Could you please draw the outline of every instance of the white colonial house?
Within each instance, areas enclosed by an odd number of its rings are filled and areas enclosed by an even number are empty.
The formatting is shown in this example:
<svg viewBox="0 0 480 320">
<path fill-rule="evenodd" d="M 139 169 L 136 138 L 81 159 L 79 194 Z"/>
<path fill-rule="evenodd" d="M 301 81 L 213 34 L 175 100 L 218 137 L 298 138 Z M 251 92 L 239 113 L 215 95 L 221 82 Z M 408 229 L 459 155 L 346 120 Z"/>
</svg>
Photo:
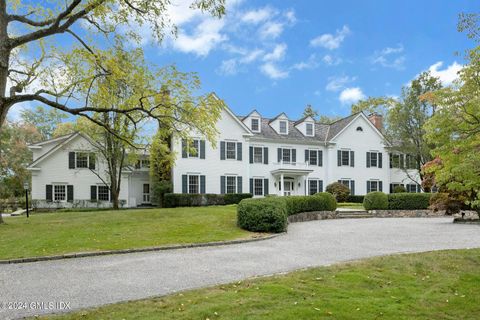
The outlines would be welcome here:
<svg viewBox="0 0 480 320">
<path fill-rule="evenodd" d="M 413 159 L 404 155 L 390 153 L 388 145 L 382 133 L 382 117 L 375 114 L 368 116 L 360 112 L 329 124 L 318 123 L 309 117 L 291 121 L 284 112 L 271 119 L 263 117 L 256 109 L 246 116 L 237 116 L 225 106 L 217 123 L 218 135 L 215 147 L 201 136 L 194 136 L 191 149 L 186 147 L 187 141 L 175 138 L 172 142 L 173 152 L 178 153 L 172 174 L 174 193 L 251 193 L 255 196 L 276 195 L 306 195 L 324 191 L 328 184 L 338 181 L 348 186 L 354 195 L 363 195 L 372 191 L 391 192 L 396 185 L 403 185 L 410 192 L 420 192 L 418 172 L 412 169 L 406 171 L 400 168 L 405 166 L 413 168 Z M 32 174 L 32 197 L 37 207 L 75 207 L 110 206 L 110 196 L 105 173 L 105 162 L 87 137 L 79 133 L 68 135 L 28 146 L 33 152 L 33 162 L 28 168 Z M 150 203 L 150 187 L 148 154 L 143 154 L 135 167 L 125 167 L 122 173 L 120 198 L 123 206 L 132 207 Z"/>
</svg>

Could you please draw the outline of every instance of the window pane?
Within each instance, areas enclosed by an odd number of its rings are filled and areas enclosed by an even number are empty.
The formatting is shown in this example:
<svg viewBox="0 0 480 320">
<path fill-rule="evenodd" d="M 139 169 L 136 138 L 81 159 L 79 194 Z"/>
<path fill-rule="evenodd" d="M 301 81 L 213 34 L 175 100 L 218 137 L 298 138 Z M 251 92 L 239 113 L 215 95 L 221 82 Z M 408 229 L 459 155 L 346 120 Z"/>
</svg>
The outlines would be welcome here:
<svg viewBox="0 0 480 320">
<path fill-rule="evenodd" d="M 347 166 L 349 165 L 349 151 L 341 151 L 341 157 L 342 165 Z"/>
<path fill-rule="evenodd" d="M 263 161 L 263 148 L 259 147 L 255 147 L 253 148 L 254 156 L 254 163 L 262 163 Z"/>
<path fill-rule="evenodd" d="M 98 186 L 98 200 L 103 201 L 109 201 L 109 194 L 110 194 L 108 186 Z"/>
<path fill-rule="evenodd" d="M 236 185 L 237 177 L 235 176 L 227 176 L 226 179 L 226 193 L 236 193 Z"/>
<path fill-rule="evenodd" d="M 370 192 L 378 191 L 378 181 L 372 181 L 370 182 L 371 188 Z"/>
<path fill-rule="evenodd" d="M 317 193 L 318 191 L 319 193 L 318 186 L 318 180 L 309 180 L 309 194 L 312 195 Z"/>
<path fill-rule="evenodd" d="M 79 168 L 88 168 L 88 153 L 87 153 L 80 152 L 76 153 L 76 167 Z"/>
<path fill-rule="evenodd" d="M 285 121 L 280 121 L 280 133 L 287 133 L 287 122 Z"/>
<path fill-rule="evenodd" d="M 377 167 L 377 153 L 373 152 L 371 152 L 370 155 L 370 166 L 373 167 Z"/>
<path fill-rule="evenodd" d="M 251 119 L 251 125 L 252 131 L 258 131 L 259 129 L 259 120 L 257 119 Z"/>
<path fill-rule="evenodd" d="M 188 189 L 188 193 L 194 194 L 198 194 L 199 192 L 199 176 L 197 175 L 190 175 L 188 176 L 189 180 Z"/>
<path fill-rule="evenodd" d="M 193 140 L 192 142 L 191 151 L 189 153 L 189 157 L 199 157 L 199 140 Z"/>
<path fill-rule="evenodd" d="M 309 164 L 313 165 L 317 165 L 317 157 L 318 153 L 317 150 L 310 150 L 309 153 Z"/>
<path fill-rule="evenodd" d="M 236 159 L 236 143 L 234 142 L 227 142 L 226 145 L 226 158 L 229 159 Z"/>
<path fill-rule="evenodd" d="M 306 127 L 306 134 L 309 135 L 313 135 L 313 126 L 312 124 L 308 124 L 307 122 Z"/>
<path fill-rule="evenodd" d="M 282 158 L 283 162 L 290 163 L 291 161 L 291 149 L 282 149 Z"/>
<path fill-rule="evenodd" d="M 64 185 L 54 185 L 54 200 L 57 201 L 65 201 L 66 197 L 66 186 Z"/>
<path fill-rule="evenodd" d="M 150 161 L 146 159 L 142 160 L 141 161 L 141 167 L 144 168 L 149 168 L 150 166 Z"/>
<path fill-rule="evenodd" d="M 263 179 L 254 179 L 254 195 L 263 195 Z"/>
</svg>

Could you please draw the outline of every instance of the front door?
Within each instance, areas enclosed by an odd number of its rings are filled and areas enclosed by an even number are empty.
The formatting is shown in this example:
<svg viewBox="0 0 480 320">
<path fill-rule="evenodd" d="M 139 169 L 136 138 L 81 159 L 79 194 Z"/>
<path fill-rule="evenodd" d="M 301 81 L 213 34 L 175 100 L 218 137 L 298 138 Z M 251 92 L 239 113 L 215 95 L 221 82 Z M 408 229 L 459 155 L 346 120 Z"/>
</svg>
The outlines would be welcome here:
<svg viewBox="0 0 480 320">
<path fill-rule="evenodd" d="M 288 196 L 292 195 L 293 191 L 293 181 L 292 181 L 286 180 L 288 181 L 284 181 L 284 196 Z"/>
<path fill-rule="evenodd" d="M 150 185 L 148 184 L 143 184 L 143 203 L 150 203 Z"/>
</svg>

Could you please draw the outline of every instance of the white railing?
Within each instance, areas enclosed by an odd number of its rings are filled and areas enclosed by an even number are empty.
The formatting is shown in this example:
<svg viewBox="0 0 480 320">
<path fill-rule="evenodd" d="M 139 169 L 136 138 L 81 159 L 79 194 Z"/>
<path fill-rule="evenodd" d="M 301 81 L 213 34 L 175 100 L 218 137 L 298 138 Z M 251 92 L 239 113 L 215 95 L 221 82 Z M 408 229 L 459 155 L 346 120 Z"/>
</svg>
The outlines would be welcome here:
<svg viewBox="0 0 480 320">
<path fill-rule="evenodd" d="M 309 163 L 307 162 L 286 162 L 282 160 L 281 162 L 277 162 L 273 164 L 279 169 L 295 169 L 293 168 L 300 169 L 306 169 L 309 167 Z"/>
</svg>

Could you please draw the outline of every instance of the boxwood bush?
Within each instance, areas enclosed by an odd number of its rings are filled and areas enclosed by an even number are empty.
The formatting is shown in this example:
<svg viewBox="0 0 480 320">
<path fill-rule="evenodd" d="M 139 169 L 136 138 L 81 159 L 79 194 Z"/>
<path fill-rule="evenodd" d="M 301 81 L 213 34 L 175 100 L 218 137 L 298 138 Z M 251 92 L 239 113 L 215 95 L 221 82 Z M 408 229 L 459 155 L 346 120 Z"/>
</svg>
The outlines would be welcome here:
<svg viewBox="0 0 480 320">
<path fill-rule="evenodd" d="M 281 198 L 270 198 L 244 199 L 238 204 L 237 211 L 237 225 L 243 229 L 255 232 L 274 232 L 276 233 L 286 231 L 287 225 L 287 209 L 285 200 Z"/>
<path fill-rule="evenodd" d="M 248 193 L 236 194 L 184 194 L 168 193 L 164 195 L 164 206 L 168 208 L 175 207 L 182 207 L 203 206 L 216 205 L 235 204 L 239 203 L 242 199 L 251 198 L 252 194 Z"/>
<path fill-rule="evenodd" d="M 392 210 L 421 210 L 428 209 L 431 195 L 430 193 L 394 193 L 388 195 L 388 208 Z"/>
<path fill-rule="evenodd" d="M 384 210 L 388 209 L 389 204 L 388 199 L 388 197 L 385 193 L 378 191 L 374 192 L 371 192 L 367 194 L 364 198 L 363 205 L 366 210 Z"/>
<path fill-rule="evenodd" d="M 349 195 L 346 202 L 353 203 L 363 203 L 364 197 L 363 195 Z"/>
</svg>

